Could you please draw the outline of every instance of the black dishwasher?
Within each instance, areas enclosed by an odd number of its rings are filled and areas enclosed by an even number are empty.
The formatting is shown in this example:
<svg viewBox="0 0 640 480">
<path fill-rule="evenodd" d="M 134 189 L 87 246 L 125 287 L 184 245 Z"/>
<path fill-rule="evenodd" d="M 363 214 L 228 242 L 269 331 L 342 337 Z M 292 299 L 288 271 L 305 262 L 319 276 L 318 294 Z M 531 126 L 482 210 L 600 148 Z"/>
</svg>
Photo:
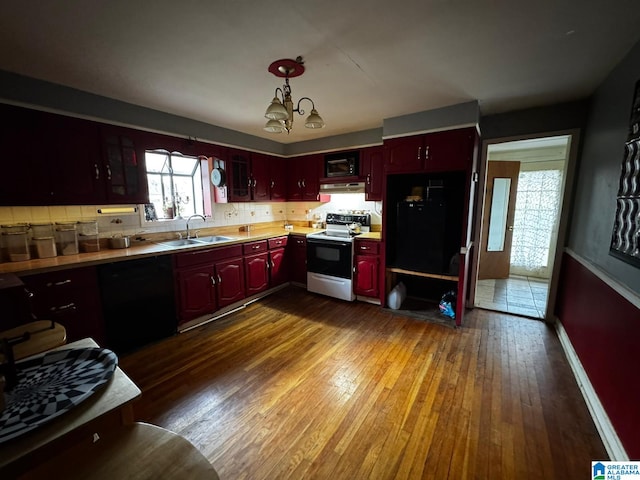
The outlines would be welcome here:
<svg viewBox="0 0 640 480">
<path fill-rule="evenodd" d="M 177 330 L 177 320 L 175 307 L 173 273 L 171 256 L 167 255 L 134 260 L 110 263 L 98 266 L 98 271 L 103 307 L 106 335 L 106 346 L 119 354 L 132 351 L 155 341 L 174 335 Z"/>
</svg>

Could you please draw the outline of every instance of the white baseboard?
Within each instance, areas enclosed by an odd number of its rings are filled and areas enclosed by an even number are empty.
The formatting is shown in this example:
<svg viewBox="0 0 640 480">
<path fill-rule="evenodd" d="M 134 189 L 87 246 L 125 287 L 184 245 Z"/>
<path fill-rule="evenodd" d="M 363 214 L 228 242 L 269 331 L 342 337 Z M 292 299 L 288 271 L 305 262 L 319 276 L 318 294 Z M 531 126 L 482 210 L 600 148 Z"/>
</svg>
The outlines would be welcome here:
<svg viewBox="0 0 640 480">
<path fill-rule="evenodd" d="M 622 444 L 584 369 L 562 324 L 558 319 L 556 319 L 555 326 L 558 337 L 577 381 L 593 420 L 609 456 L 611 461 L 629 461 L 629 457 Z"/>
</svg>

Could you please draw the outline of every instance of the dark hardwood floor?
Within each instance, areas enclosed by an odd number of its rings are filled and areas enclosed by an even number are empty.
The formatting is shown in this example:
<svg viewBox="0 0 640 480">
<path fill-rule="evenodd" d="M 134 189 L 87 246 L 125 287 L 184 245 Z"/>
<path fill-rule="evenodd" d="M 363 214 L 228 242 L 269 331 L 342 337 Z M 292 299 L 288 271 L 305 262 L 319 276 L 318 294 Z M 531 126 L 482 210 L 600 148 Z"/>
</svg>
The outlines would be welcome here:
<svg viewBox="0 0 640 480">
<path fill-rule="evenodd" d="M 553 329 L 538 321 L 475 309 L 466 315 L 464 328 L 456 329 L 395 315 L 373 305 L 358 302 L 350 303 L 319 296 L 291 286 L 225 318 L 150 346 L 120 359 L 120 366 L 143 390 L 142 398 L 135 404 L 136 419 L 160 425 L 186 437 L 211 461 L 222 479 L 466 479 L 587 479 L 593 459 L 608 458 Z"/>
</svg>

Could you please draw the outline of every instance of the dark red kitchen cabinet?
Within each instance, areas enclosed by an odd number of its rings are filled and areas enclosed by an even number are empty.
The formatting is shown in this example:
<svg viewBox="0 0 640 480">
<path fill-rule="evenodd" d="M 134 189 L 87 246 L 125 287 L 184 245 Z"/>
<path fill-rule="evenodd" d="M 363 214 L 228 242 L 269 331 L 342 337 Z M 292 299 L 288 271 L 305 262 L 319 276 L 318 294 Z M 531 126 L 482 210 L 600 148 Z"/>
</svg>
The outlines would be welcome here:
<svg viewBox="0 0 640 480">
<path fill-rule="evenodd" d="M 286 247 L 288 243 L 288 236 L 279 236 L 281 237 L 270 238 L 268 241 L 268 248 L 271 250 L 282 248 Z"/>
<path fill-rule="evenodd" d="M 254 201 L 270 201 L 270 185 L 271 183 L 270 168 L 269 162 L 271 157 L 267 155 L 255 153 L 251 154 L 250 184 L 251 194 L 250 199 Z"/>
<path fill-rule="evenodd" d="M 286 158 L 271 156 L 269 159 L 269 168 L 270 178 L 269 182 L 270 192 L 270 201 L 286 201 L 287 197 L 287 160 Z"/>
<path fill-rule="evenodd" d="M 246 289 L 246 295 L 249 296 L 259 293 L 265 290 L 269 287 L 269 253 L 266 252 L 254 255 L 245 256 L 244 261 Z"/>
<path fill-rule="evenodd" d="M 176 274 L 176 279 L 178 294 L 179 306 L 178 310 L 179 324 L 206 314 L 214 312 L 217 308 L 214 269 L 213 265 L 198 265 L 200 266 L 191 267 L 178 270 Z"/>
<path fill-rule="evenodd" d="M 272 288 L 287 282 L 289 278 L 286 260 L 285 248 L 277 248 L 269 251 L 270 275 L 269 283 Z"/>
<path fill-rule="evenodd" d="M 356 240 L 355 244 L 354 267 L 354 294 L 367 297 L 378 298 L 380 291 L 380 266 L 379 243 L 374 241 Z"/>
<path fill-rule="evenodd" d="M 362 148 L 361 165 L 361 175 L 364 179 L 365 185 L 365 200 L 370 201 L 381 201 L 383 194 L 383 170 L 384 166 L 383 157 L 383 147 L 381 146 Z"/>
<path fill-rule="evenodd" d="M 426 171 L 431 172 L 463 171 L 472 168 L 472 161 L 474 153 L 474 144 L 476 136 L 476 132 L 475 128 L 467 128 L 439 132 L 429 135 L 429 142 L 431 146 L 429 156 L 426 160 L 425 165 Z"/>
<path fill-rule="evenodd" d="M 229 156 L 230 160 L 229 201 L 284 201 L 286 197 L 286 159 L 258 153 L 252 153 L 231 149 Z"/>
<path fill-rule="evenodd" d="M 302 201 L 303 197 L 303 191 L 301 181 L 302 175 L 302 161 L 301 157 L 287 159 L 287 175 L 286 179 L 287 183 L 287 199 L 290 201 Z"/>
<path fill-rule="evenodd" d="M 106 186 L 106 197 L 108 203 L 148 203 L 148 190 L 144 157 L 145 153 L 144 144 L 144 133 L 131 129 L 108 125 L 101 125 L 101 131 L 103 150 L 103 161 L 101 174 Z"/>
<path fill-rule="evenodd" d="M 233 149 L 229 149 L 229 168 L 227 181 L 228 183 L 228 193 L 229 201 L 236 202 L 251 201 L 251 192 L 250 183 L 251 179 L 250 172 L 250 152 Z"/>
<path fill-rule="evenodd" d="M 319 197 L 319 191 L 320 185 L 319 180 L 322 175 L 322 167 L 323 155 L 319 154 L 305 156 L 302 163 L 302 181 L 303 193 L 302 197 L 303 201 L 317 201 Z"/>
<path fill-rule="evenodd" d="M 291 281 L 299 284 L 306 285 L 307 281 L 307 269 L 306 265 L 307 259 L 307 253 L 306 236 L 296 235 L 292 235 L 289 240 L 287 247 L 290 260 L 290 275 Z"/>
<path fill-rule="evenodd" d="M 379 296 L 379 279 L 380 257 L 378 256 L 355 256 L 355 285 L 354 290 L 356 295 L 359 295 L 376 298 Z"/>
<path fill-rule="evenodd" d="M 422 171 L 425 153 L 424 135 L 390 139 L 384 141 L 385 159 L 385 171 L 389 173 Z"/>
<path fill-rule="evenodd" d="M 179 324 L 203 315 L 212 314 L 218 309 L 240 300 L 245 297 L 244 274 L 241 244 L 232 246 L 184 252 L 174 255 Z"/>
<path fill-rule="evenodd" d="M 386 173 L 407 173 L 467 170 L 472 168 L 472 162 L 476 132 L 474 127 L 457 129 L 386 140 L 384 144 L 384 165 Z"/>
<path fill-rule="evenodd" d="M 88 337 L 92 338 L 99 344 L 104 344 L 105 336 L 105 327 L 102 312 L 102 305 L 97 272 L 95 267 L 82 267 L 60 271 L 33 275 L 20 276 L 26 287 L 33 295 L 31 301 L 32 311 L 39 320 L 53 320 L 65 327 L 67 335 L 67 341 L 73 341 Z"/>
<path fill-rule="evenodd" d="M 50 167 L 53 157 L 46 133 L 45 126 L 46 115 L 42 112 L 8 105 L 0 105 L 0 145 L 2 145 L 2 175 L 0 175 L 0 205 L 10 206 L 29 205 L 48 205 L 50 200 Z"/>
<path fill-rule="evenodd" d="M 6 163 L 0 183 L 0 205 L 62 205 L 114 203 L 148 203 L 146 175 L 144 164 L 144 150 L 136 145 L 136 136 L 141 133 L 134 130 L 97 123 L 81 119 L 23 108 L 1 105 L 0 112 L 3 127 L 0 131 L 4 157 L 17 160 Z"/>
<path fill-rule="evenodd" d="M 100 128 L 97 123 L 70 117 L 50 114 L 45 119 L 47 135 L 50 139 L 51 152 L 52 156 L 50 174 L 51 185 L 50 190 L 50 204 L 63 205 L 86 205 L 106 203 L 106 171 L 103 167 L 100 144 Z"/>
<path fill-rule="evenodd" d="M 218 304 L 218 309 L 245 298 L 245 290 L 244 267 L 242 258 L 235 258 L 227 260 L 216 262 L 215 266 L 216 282 L 216 288 Z"/>
<path fill-rule="evenodd" d="M 287 178 L 287 191 L 288 199 L 292 201 L 317 201 L 319 196 L 319 181 L 322 171 L 322 162 L 323 156 L 320 154 L 312 154 L 288 159 Z"/>
</svg>

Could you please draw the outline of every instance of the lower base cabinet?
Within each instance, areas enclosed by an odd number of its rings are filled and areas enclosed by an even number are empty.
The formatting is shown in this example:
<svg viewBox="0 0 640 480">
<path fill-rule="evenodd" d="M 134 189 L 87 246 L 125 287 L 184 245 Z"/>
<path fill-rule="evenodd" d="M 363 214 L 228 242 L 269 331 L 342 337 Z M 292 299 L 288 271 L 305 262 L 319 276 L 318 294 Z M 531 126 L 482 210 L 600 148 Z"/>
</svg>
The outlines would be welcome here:
<svg viewBox="0 0 640 480">
<path fill-rule="evenodd" d="M 246 289 L 247 296 L 255 295 L 268 289 L 269 285 L 269 263 L 268 244 L 267 240 L 263 240 L 247 243 L 243 245 L 245 275 Z"/>
<path fill-rule="evenodd" d="M 32 294 L 31 301 L 31 312 L 40 320 L 53 320 L 60 324 L 66 329 L 67 341 L 73 341 L 88 337 L 92 338 L 101 345 L 105 343 L 105 329 L 98 277 L 95 267 L 83 267 L 54 272 L 24 276 L 20 277 L 27 290 Z"/>
<path fill-rule="evenodd" d="M 245 298 L 245 273 L 241 245 L 224 247 L 174 254 L 175 278 L 178 323 L 182 324 L 201 316 L 214 313 L 215 311 Z"/>
<path fill-rule="evenodd" d="M 354 294 L 362 296 L 376 298 L 380 297 L 380 266 L 379 243 L 374 241 L 356 240 L 355 244 L 354 267 Z"/>
<path fill-rule="evenodd" d="M 217 307 L 213 266 L 205 265 L 182 269 L 176 272 L 179 312 L 179 322 L 182 323 L 207 313 L 215 311 Z"/>
<path fill-rule="evenodd" d="M 230 260 L 215 262 L 216 286 L 216 291 L 218 303 L 218 308 L 221 308 L 241 300 L 246 297 L 245 290 L 243 258 L 235 258 Z"/>
<path fill-rule="evenodd" d="M 270 274 L 269 283 L 270 287 L 281 285 L 289 281 L 288 269 L 288 265 L 285 248 L 279 248 L 269 251 L 269 260 Z"/>
<path fill-rule="evenodd" d="M 269 286 L 269 253 L 264 253 L 245 257 L 244 261 L 246 288 L 246 294 L 249 296 L 265 291 Z"/>
<path fill-rule="evenodd" d="M 307 260 L 307 251 L 306 236 L 296 235 L 292 235 L 287 246 L 289 259 L 290 259 L 290 277 L 291 281 L 299 284 L 306 285 L 307 281 L 307 268 L 306 264 Z"/>
</svg>

